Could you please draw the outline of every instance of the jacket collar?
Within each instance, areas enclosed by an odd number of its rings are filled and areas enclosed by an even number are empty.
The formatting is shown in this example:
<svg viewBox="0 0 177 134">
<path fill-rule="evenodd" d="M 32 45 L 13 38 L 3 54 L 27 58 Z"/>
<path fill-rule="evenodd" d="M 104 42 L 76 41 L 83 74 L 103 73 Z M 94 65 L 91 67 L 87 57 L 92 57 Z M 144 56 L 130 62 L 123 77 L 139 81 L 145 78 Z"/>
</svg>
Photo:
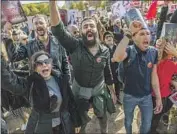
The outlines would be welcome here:
<svg viewBox="0 0 177 134">
<path fill-rule="evenodd" d="M 58 44 L 61 44 L 59 42 L 53 35 L 49 34 L 48 33 L 49 39 L 50 50 L 50 54 L 51 54 L 55 53 L 58 47 L 59 47 Z M 35 38 L 36 41 L 38 45 L 42 48 L 44 48 L 44 46 L 42 42 L 37 38 Z"/>
<path fill-rule="evenodd" d="M 107 48 L 104 44 L 99 44 L 99 48 L 100 52 L 103 52 L 108 49 Z"/>
<path fill-rule="evenodd" d="M 148 49 L 145 51 L 143 51 L 140 49 L 134 44 L 134 49 L 135 49 L 137 54 L 146 54 L 147 53 Z"/>
</svg>

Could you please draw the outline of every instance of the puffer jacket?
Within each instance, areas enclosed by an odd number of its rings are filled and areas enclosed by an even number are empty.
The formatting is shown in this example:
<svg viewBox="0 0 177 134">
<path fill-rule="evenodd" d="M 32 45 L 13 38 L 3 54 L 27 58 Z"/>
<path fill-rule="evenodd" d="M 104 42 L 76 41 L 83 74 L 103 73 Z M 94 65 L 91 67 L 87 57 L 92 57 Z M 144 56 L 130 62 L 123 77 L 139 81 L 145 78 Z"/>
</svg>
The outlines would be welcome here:
<svg viewBox="0 0 177 134">
<path fill-rule="evenodd" d="M 50 108 L 49 104 L 50 106 L 51 100 L 48 104 L 47 98 L 49 98 L 49 96 L 45 98 L 43 98 L 43 107 L 44 111 L 37 107 L 33 108 L 35 101 L 33 100 L 32 112 L 28 121 L 27 128 L 25 133 L 28 134 L 51 134 L 52 132 L 52 118 L 60 117 L 61 121 L 62 130 L 62 134 L 68 134 L 73 133 L 73 127 L 77 127 L 74 125 L 78 125 L 77 122 L 73 122 L 75 121 L 79 119 L 80 118 L 76 115 L 77 111 L 77 108 L 75 104 L 74 98 L 70 87 L 68 75 L 59 75 L 54 71 L 53 70 L 52 74 L 58 83 L 60 88 L 61 95 L 63 100 L 60 108 L 60 112 L 57 112 L 53 113 L 49 111 L 46 111 L 50 109 L 44 109 L 46 108 Z M 22 77 L 19 77 L 11 71 L 7 70 L 5 62 L 2 58 L 1 63 L 1 74 L 2 78 L 1 82 L 4 83 L 0 86 L 5 90 L 8 91 L 14 94 L 14 95 L 18 95 L 29 96 L 29 98 L 35 98 L 31 95 L 41 95 L 39 94 L 34 94 L 30 92 L 33 91 L 33 86 L 31 86 L 35 84 L 28 85 L 30 84 L 28 80 L 30 80 Z M 40 93 L 49 95 L 49 93 L 42 93 L 43 90 L 48 92 L 49 91 L 45 89 L 44 85 L 40 85 L 40 84 L 46 82 L 44 81 L 46 80 L 42 79 L 39 81 L 33 81 L 38 85 L 38 89 L 34 89 L 39 91 L 41 91 Z"/>
<path fill-rule="evenodd" d="M 13 44 L 13 43 L 12 39 L 4 38 L 3 40 L 6 46 L 7 51 L 10 62 L 14 62 L 22 60 L 26 58 L 30 58 L 36 52 L 43 50 L 45 51 L 45 47 L 39 39 L 35 38 L 29 41 L 27 45 L 20 45 L 20 48 L 16 51 L 15 47 Z M 50 43 L 49 53 L 50 55 L 53 60 L 53 68 L 58 71 L 56 72 L 59 74 L 66 74 L 70 76 L 70 73 L 68 61 L 65 49 L 61 46 L 60 42 L 53 36 L 50 33 L 49 35 L 49 45 Z"/>
</svg>

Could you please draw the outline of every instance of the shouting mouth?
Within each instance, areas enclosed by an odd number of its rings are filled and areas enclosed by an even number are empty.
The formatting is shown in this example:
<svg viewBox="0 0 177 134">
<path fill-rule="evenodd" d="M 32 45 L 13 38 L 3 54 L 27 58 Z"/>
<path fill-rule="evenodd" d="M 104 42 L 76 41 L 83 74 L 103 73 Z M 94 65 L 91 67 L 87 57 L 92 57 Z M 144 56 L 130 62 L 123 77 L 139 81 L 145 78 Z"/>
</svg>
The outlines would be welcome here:
<svg viewBox="0 0 177 134">
<path fill-rule="evenodd" d="M 143 44 L 146 48 L 147 47 L 149 46 L 149 41 L 144 41 Z"/>
<path fill-rule="evenodd" d="M 43 34 L 45 32 L 43 28 L 37 28 L 37 32 Z"/>
<path fill-rule="evenodd" d="M 93 40 L 94 38 L 94 37 L 93 33 L 89 32 L 87 35 L 87 39 L 89 40 Z"/>
<path fill-rule="evenodd" d="M 43 69 L 42 72 L 44 74 L 48 74 L 49 73 L 49 69 Z"/>
</svg>

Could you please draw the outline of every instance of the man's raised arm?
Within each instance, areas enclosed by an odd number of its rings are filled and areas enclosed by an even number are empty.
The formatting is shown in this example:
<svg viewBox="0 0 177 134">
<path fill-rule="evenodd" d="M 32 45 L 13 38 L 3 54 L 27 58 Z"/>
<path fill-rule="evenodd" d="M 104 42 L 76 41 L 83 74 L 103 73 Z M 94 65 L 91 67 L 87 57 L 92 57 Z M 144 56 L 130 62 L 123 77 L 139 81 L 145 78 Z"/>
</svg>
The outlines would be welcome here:
<svg viewBox="0 0 177 134">
<path fill-rule="evenodd" d="M 52 0 L 49 2 L 50 14 L 51 24 L 52 28 L 51 29 L 54 36 L 56 36 L 56 37 L 64 48 L 71 53 L 77 48 L 79 44 L 79 40 L 73 37 L 66 29 L 61 20 L 61 17 L 60 17 L 56 2 L 58 1 Z"/>
<path fill-rule="evenodd" d="M 49 9 L 50 7 L 50 12 L 51 24 L 52 26 L 56 26 L 60 23 L 61 19 L 57 8 L 56 2 L 57 1 L 54 0 L 50 1 L 50 5 Z"/>
</svg>

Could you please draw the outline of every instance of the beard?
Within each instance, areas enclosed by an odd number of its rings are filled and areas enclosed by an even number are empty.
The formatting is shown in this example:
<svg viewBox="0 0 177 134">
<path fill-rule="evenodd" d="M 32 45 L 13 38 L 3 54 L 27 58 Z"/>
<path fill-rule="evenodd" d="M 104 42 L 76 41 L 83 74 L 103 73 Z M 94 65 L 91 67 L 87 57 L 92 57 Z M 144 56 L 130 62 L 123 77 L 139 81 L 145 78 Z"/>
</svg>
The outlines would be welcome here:
<svg viewBox="0 0 177 134">
<path fill-rule="evenodd" d="M 98 33 L 97 32 L 95 33 L 89 31 L 87 32 L 85 33 L 87 34 L 82 34 L 82 38 L 84 42 L 84 44 L 88 47 L 92 47 L 99 43 Z M 93 38 L 92 40 L 88 40 L 88 34 L 92 34 Z"/>
</svg>

